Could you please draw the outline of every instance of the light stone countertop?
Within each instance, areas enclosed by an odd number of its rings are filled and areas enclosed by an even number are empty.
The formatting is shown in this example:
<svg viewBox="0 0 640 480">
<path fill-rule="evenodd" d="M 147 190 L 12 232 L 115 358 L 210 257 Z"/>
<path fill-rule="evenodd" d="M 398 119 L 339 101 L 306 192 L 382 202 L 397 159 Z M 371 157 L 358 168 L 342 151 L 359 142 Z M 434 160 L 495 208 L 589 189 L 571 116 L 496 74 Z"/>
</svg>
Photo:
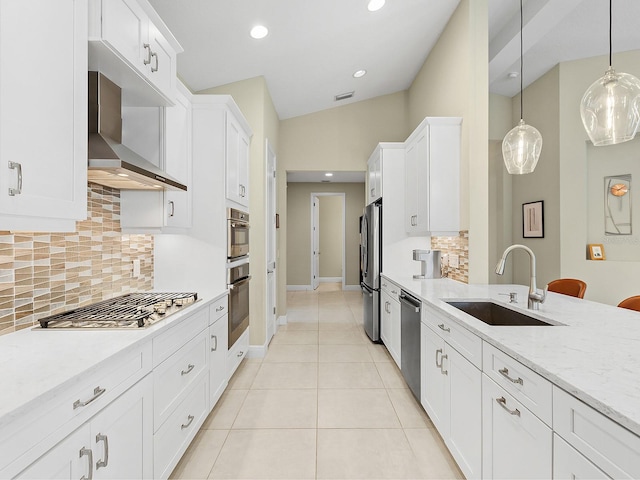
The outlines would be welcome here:
<svg viewBox="0 0 640 480">
<path fill-rule="evenodd" d="M 522 363 L 548 380 L 636 434 L 640 436 L 640 313 L 586 300 L 548 292 L 546 301 L 537 312 L 527 309 L 528 286 L 516 285 L 468 285 L 449 279 L 415 280 L 409 275 L 384 272 L 383 276 L 439 310 L 443 314 Z M 491 326 L 445 303 L 446 299 L 484 300 L 489 299 L 534 317 L 564 324 L 553 326 Z M 518 292 L 518 304 L 510 304 L 508 296 L 499 293 Z"/>
<path fill-rule="evenodd" d="M 99 368 L 113 356 L 124 353 L 159 335 L 167 328 L 178 323 L 186 317 L 209 305 L 227 294 L 226 290 L 215 296 L 200 296 L 197 302 L 161 321 L 147 328 L 128 330 L 91 329 L 81 330 L 48 330 L 32 328 L 0 336 L 0 430 L 30 410 L 43 408 L 60 393 L 71 389 L 93 371 Z"/>
</svg>

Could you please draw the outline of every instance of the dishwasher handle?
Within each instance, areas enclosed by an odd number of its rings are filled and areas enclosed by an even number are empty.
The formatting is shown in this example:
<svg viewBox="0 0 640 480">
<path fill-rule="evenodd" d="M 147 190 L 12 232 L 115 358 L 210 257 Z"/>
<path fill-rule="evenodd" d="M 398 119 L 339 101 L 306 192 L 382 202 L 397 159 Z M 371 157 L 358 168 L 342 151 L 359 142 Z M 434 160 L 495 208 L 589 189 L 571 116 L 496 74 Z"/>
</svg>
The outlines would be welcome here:
<svg viewBox="0 0 640 480">
<path fill-rule="evenodd" d="M 421 310 L 421 302 L 409 295 L 408 295 L 403 291 L 401 291 L 401 293 L 399 297 L 400 302 L 411 308 L 413 308 L 415 313 L 419 313 Z"/>
</svg>

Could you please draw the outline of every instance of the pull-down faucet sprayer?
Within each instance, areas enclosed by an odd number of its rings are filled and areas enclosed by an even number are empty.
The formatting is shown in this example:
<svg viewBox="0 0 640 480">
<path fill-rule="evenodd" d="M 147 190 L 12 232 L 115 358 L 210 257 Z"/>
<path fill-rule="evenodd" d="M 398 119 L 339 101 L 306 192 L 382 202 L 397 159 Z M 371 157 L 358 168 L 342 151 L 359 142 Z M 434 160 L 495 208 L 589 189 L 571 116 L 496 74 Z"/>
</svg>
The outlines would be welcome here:
<svg viewBox="0 0 640 480">
<path fill-rule="evenodd" d="M 508 247 L 504 252 L 495 269 L 495 273 L 499 275 L 503 275 L 508 254 L 513 250 L 517 249 L 521 249 L 527 252 L 530 258 L 530 282 L 528 298 L 528 308 L 534 310 L 539 310 L 539 304 L 544 303 L 547 291 L 546 287 L 542 293 L 538 292 L 536 284 L 536 264 L 535 255 L 529 247 L 519 244 L 515 244 Z"/>
</svg>

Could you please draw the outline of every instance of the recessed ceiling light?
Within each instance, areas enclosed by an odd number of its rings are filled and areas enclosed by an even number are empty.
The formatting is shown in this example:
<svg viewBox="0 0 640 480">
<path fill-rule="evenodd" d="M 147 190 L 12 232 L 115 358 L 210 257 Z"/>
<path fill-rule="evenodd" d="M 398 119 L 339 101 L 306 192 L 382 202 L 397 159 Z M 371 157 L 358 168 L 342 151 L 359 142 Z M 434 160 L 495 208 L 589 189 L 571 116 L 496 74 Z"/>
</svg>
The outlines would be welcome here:
<svg viewBox="0 0 640 480">
<path fill-rule="evenodd" d="M 354 72 L 353 77 L 355 78 L 359 78 L 363 76 L 367 73 L 366 70 L 362 69 L 361 69 Z"/>
<path fill-rule="evenodd" d="M 328 177 L 332 177 L 333 175 L 333 173 L 325 173 L 325 176 Z"/>
<path fill-rule="evenodd" d="M 122 173 L 118 173 L 117 176 L 126 177 L 127 177 L 130 175 Z"/>
<path fill-rule="evenodd" d="M 251 29 L 250 34 L 252 38 L 257 39 L 261 39 L 267 36 L 268 34 L 268 30 L 265 26 L 261 25 L 256 25 Z"/>
<path fill-rule="evenodd" d="M 367 7 L 369 11 L 374 12 L 379 10 L 384 6 L 385 2 L 385 0 L 370 0 Z"/>
</svg>

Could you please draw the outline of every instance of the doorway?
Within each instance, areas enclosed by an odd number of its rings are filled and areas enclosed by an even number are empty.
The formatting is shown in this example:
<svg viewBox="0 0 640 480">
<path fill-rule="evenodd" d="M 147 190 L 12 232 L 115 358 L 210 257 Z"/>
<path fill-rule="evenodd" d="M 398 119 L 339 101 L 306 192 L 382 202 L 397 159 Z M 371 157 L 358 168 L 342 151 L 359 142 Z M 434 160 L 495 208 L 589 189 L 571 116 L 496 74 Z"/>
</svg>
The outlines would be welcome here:
<svg viewBox="0 0 640 480">
<path fill-rule="evenodd" d="M 311 193 L 311 282 L 312 289 L 316 290 L 321 282 L 339 282 L 344 290 L 346 282 L 345 271 L 345 221 L 346 199 L 344 193 Z"/>
<path fill-rule="evenodd" d="M 266 342 L 268 345 L 276 330 L 276 298 L 277 294 L 276 287 L 276 244 L 277 242 L 276 235 L 276 156 L 267 138 L 265 142 L 266 162 L 266 244 L 267 275 L 266 304 L 267 308 L 266 321 Z"/>
</svg>

